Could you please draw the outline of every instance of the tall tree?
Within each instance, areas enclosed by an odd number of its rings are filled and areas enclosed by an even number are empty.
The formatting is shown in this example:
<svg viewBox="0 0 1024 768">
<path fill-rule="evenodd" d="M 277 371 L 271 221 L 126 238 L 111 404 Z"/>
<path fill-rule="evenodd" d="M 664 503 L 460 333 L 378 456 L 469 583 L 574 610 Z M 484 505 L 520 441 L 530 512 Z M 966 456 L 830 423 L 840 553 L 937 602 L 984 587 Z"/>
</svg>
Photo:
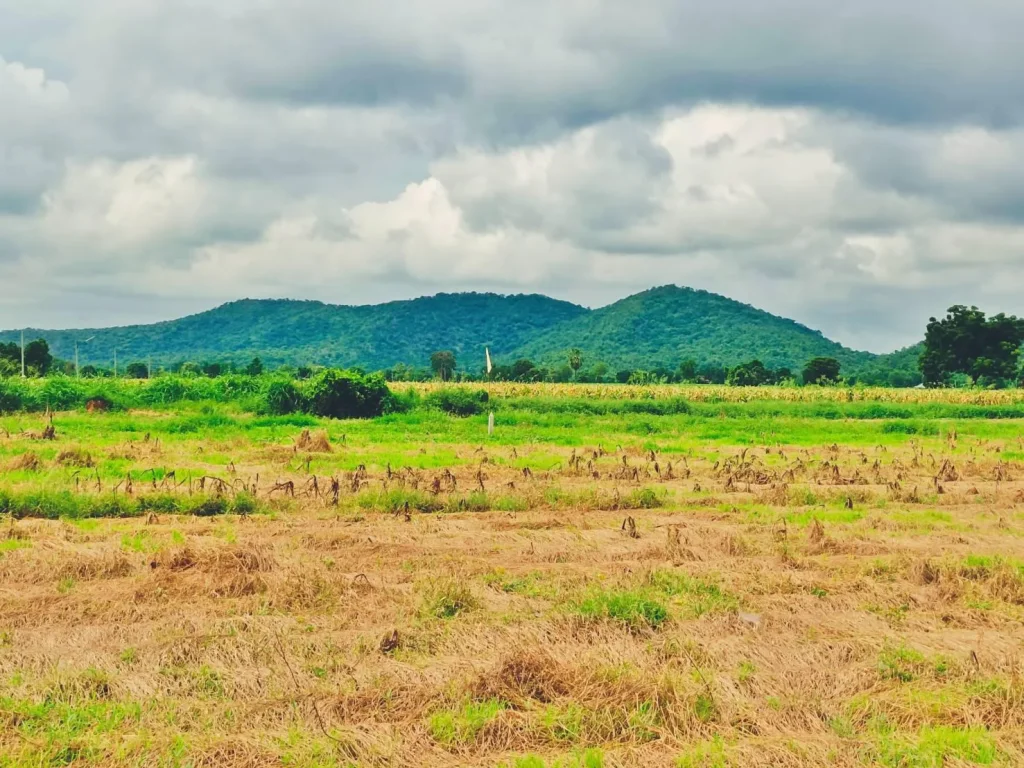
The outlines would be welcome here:
<svg viewBox="0 0 1024 768">
<path fill-rule="evenodd" d="M 437 377 L 444 381 L 449 381 L 453 376 L 456 366 L 456 358 L 454 352 L 447 350 L 434 352 L 430 359 L 431 367 Z"/>
<path fill-rule="evenodd" d="M 697 362 L 691 358 L 689 358 L 681 362 L 678 369 L 678 377 L 681 382 L 693 382 L 697 380 Z"/>
<path fill-rule="evenodd" d="M 246 374 L 252 376 L 258 376 L 264 372 L 264 366 L 262 360 L 257 356 L 252 359 L 245 369 Z"/>
<path fill-rule="evenodd" d="M 946 317 L 941 320 L 931 318 L 927 328 L 924 346 L 919 362 L 925 384 L 933 386 L 947 382 L 952 375 L 959 374 L 970 376 L 975 380 L 1003 381 L 1017 378 L 1020 345 L 1024 339 L 1024 321 L 1001 313 L 990 318 L 977 308 L 957 305 L 949 309 Z"/>
<path fill-rule="evenodd" d="M 841 364 L 833 358 L 819 357 L 807 362 L 802 373 L 803 383 L 807 385 L 820 384 L 833 384 L 838 382 L 840 377 Z"/>
<path fill-rule="evenodd" d="M 772 372 L 764 366 L 760 360 L 754 360 L 735 367 L 729 371 L 726 381 L 729 386 L 758 386 L 770 383 L 772 378 Z"/>
<path fill-rule="evenodd" d="M 148 378 L 148 367 L 146 363 L 140 362 L 132 362 L 127 365 L 125 370 L 127 378 L 138 379 L 144 379 Z"/>
<path fill-rule="evenodd" d="M 573 378 L 575 379 L 581 366 L 582 368 L 583 359 L 581 350 L 577 348 L 571 348 L 567 354 L 567 362 L 573 373 Z"/>
<path fill-rule="evenodd" d="M 37 339 L 26 344 L 25 349 L 25 361 L 26 367 L 35 371 L 37 375 L 42 376 L 46 374 L 50 369 L 53 363 L 54 358 L 50 353 L 48 343 L 43 339 Z"/>
</svg>

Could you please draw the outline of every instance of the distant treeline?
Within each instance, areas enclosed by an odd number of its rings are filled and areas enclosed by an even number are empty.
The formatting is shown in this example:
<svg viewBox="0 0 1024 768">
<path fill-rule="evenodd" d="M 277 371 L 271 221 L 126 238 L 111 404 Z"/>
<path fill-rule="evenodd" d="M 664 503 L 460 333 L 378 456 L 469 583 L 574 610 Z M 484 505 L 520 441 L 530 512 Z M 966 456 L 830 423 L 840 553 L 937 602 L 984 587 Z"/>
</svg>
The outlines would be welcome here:
<svg viewBox="0 0 1024 768">
<path fill-rule="evenodd" d="M 909 387 L 916 385 L 1001 388 L 1021 385 L 1020 347 L 1024 337 L 1024 320 L 1000 314 L 989 318 L 975 307 L 953 306 L 942 320 L 931 318 L 916 370 L 863 369 L 854 374 L 844 372 L 840 361 L 831 357 L 814 357 L 797 372 L 786 367 L 772 368 L 755 359 L 731 367 L 684 358 L 674 369 L 660 365 L 647 368 L 611 370 L 603 361 L 591 362 L 580 348 L 566 349 L 562 364 L 544 366 L 524 357 L 508 362 L 478 359 L 478 367 L 458 359 L 454 350 L 435 350 L 425 366 L 400 364 L 375 372 L 385 382 L 464 381 L 616 383 L 639 385 L 678 383 L 724 384 L 734 386 L 787 385 L 855 385 Z M 257 377 L 269 371 L 259 356 L 242 365 L 223 361 L 181 361 L 173 365 L 153 367 L 148 361 L 131 360 L 117 369 L 88 364 L 79 369 L 74 361 L 54 359 L 44 339 L 28 341 L 23 350 L 17 343 L 0 344 L 0 378 L 11 378 L 24 373 L 31 378 L 62 374 L 88 380 L 112 378 L 144 379 L 172 374 L 185 378 Z M 304 381 L 326 369 L 312 366 L 280 366 L 273 371 L 285 378 Z M 351 367 L 356 375 L 365 376 L 370 372 Z"/>
</svg>

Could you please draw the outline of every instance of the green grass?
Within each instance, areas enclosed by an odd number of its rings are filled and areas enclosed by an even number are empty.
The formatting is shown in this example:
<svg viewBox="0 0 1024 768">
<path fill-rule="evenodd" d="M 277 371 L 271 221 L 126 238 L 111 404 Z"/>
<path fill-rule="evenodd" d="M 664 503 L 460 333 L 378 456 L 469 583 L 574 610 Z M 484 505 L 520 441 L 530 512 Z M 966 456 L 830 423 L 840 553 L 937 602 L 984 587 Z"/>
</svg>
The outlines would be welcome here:
<svg viewBox="0 0 1024 768">
<path fill-rule="evenodd" d="M 1001 755 L 994 738 L 983 728 L 957 728 L 945 726 L 923 727 L 916 735 L 905 735 L 884 730 L 876 736 L 873 748 L 875 764 L 892 768 L 942 768 L 952 760 L 978 765 L 993 765 Z"/>
<path fill-rule="evenodd" d="M 449 748 L 471 744 L 485 727 L 496 719 L 507 707 L 506 703 L 498 699 L 491 699 L 481 702 L 468 702 L 459 708 L 442 710 L 431 715 L 428 721 L 428 729 L 432 738 L 438 743 Z"/>
<path fill-rule="evenodd" d="M 725 768 L 730 765 L 728 761 L 725 743 L 719 735 L 710 740 L 701 742 L 687 750 L 677 758 L 675 764 L 676 768 Z"/>
<path fill-rule="evenodd" d="M 668 610 L 664 604 L 641 590 L 608 590 L 597 588 L 590 590 L 588 595 L 574 605 L 572 609 L 577 615 L 590 620 L 607 620 L 621 624 L 633 631 L 650 630 L 658 630 L 669 618 Z"/>
<path fill-rule="evenodd" d="M 603 751 L 595 748 L 567 756 L 546 759 L 537 755 L 528 755 L 516 758 L 509 762 L 500 762 L 497 768 L 602 768 L 606 765 Z"/>
<path fill-rule="evenodd" d="M 911 682 L 927 668 L 927 660 L 921 652 L 903 645 L 885 647 L 879 655 L 878 668 L 881 678 L 887 680 L 893 680 L 904 683 Z"/>
<path fill-rule="evenodd" d="M 17 518 L 36 517 L 50 519 L 119 518 L 136 517 L 150 513 L 187 514 L 202 516 L 213 516 L 225 514 L 248 514 L 267 510 L 267 504 L 246 493 L 225 496 L 196 493 L 192 495 L 161 493 L 133 496 L 122 493 L 88 493 L 65 490 L 34 489 L 17 491 L 0 488 L 0 514 L 9 514 Z"/>
<path fill-rule="evenodd" d="M 687 618 L 698 618 L 706 614 L 727 613 L 738 610 L 739 602 L 737 598 L 724 590 L 716 583 L 704 579 L 692 577 L 683 572 L 664 569 L 652 571 L 647 577 L 645 586 L 658 594 L 672 599 L 674 605 L 679 606 Z"/>
<path fill-rule="evenodd" d="M 480 607 L 479 602 L 470 589 L 465 585 L 454 579 L 436 581 L 429 585 L 423 598 L 422 612 L 426 615 L 441 619 L 451 619 Z"/>
</svg>

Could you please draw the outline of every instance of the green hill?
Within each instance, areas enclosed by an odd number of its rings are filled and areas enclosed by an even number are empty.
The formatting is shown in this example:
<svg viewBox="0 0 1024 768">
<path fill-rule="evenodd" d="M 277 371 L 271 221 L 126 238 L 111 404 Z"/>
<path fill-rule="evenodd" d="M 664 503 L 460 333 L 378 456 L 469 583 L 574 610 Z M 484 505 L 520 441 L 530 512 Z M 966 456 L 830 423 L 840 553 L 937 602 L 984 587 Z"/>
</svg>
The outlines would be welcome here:
<svg viewBox="0 0 1024 768">
<path fill-rule="evenodd" d="M 602 362 L 611 370 L 663 367 L 674 369 L 685 359 L 731 366 L 756 358 L 773 368 L 785 366 L 797 372 L 807 360 L 817 356 L 837 357 L 847 373 L 872 374 L 868 378 L 885 381 L 893 370 L 916 371 L 917 347 L 883 356 L 851 350 L 798 323 L 709 292 L 667 285 L 637 294 L 595 311 L 540 295 L 448 294 L 370 306 L 340 306 L 311 301 L 273 300 L 242 300 L 177 320 L 149 325 L 60 331 L 28 330 L 27 338 L 45 337 L 57 357 L 73 359 L 75 339 L 96 338 L 80 346 L 81 362 L 109 366 L 115 349 L 122 364 L 135 360 L 166 364 L 185 360 L 246 362 L 257 354 L 268 364 L 323 364 L 381 369 L 402 363 L 425 368 L 433 351 L 453 349 L 462 367 L 476 372 L 486 345 L 497 362 L 528 358 L 539 364 L 561 365 L 569 348 L 581 348 L 587 367 Z M 16 340 L 16 332 L 0 333 L 0 341 Z"/>
<path fill-rule="evenodd" d="M 542 331 L 587 312 L 585 308 L 539 295 L 500 296 L 495 294 L 464 293 L 439 295 L 372 306 L 341 306 L 312 301 L 276 300 L 241 300 L 177 320 L 147 325 L 60 331 L 29 329 L 26 338 L 46 338 L 55 356 L 73 360 L 75 339 L 96 338 L 79 346 L 80 363 L 110 366 L 115 348 L 121 363 L 150 358 L 156 363 L 172 363 L 184 360 L 246 362 L 257 354 L 268 364 L 321 364 L 379 369 L 401 362 L 426 367 L 431 353 L 440 349 L 452 349 L 465 363 L 472 356 L 482 363 L 484 346 L 489 344 L 493 355 L 504 355 Z M 0 340 L 15 341 L 19 333 L 0 333 Z"/>
<path fill-rule="evenodd" d="M 770 367 L 787 367 L 796 370 L 813 357 L 835 357 L 848 369 L 863 367 L 878 358 L 870 353 L 851 350 L 800 324 L 710 292 L 665 285 L 634 295 L 608 306 L 580 315 L 536 336 L 517 350 L 517 354 L 541 362 L 564 362 L 564 349 L 578 346 L 588 360 L 603 362 L 613 368 L 650 368 L 656 366 L 675 368 L 684 359 L 691 358 L 700 363 L 717 363 L 731 366 L 757 358 Z"/>
</svg>

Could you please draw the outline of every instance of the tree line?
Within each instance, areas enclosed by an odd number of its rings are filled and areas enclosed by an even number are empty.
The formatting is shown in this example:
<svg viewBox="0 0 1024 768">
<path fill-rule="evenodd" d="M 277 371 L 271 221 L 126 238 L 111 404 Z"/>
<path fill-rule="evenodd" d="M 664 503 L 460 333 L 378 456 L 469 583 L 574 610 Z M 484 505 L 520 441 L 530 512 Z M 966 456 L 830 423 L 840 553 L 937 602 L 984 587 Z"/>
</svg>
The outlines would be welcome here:
<svg viewBox="0 0 1024 768">
<path fill-rule="evenodd" d="M 455 351 L 442 349 L 430 355 L 428 368 L 399 364 L 379 372 L 386 381 L 481 381 L 615 383 L 643 385 L 675 383 L 723 384 L 732 386 L 857 384 L 855 376 L 843 376 L 841 363 L 834 358 L 818 357 L 808 361 L 798 373 L 784 367 L 772 369 L 756 359 L 731 367 L 686 358 L 675 369 L 660 365 L 646 369 L 612 370 L 601 361 L 588 366 L 583 350 L 571 347 L 560 364 L 541 366 L 528 359 L 493 364 L 489 372 L 482 366 L 475 372 L 467 367 L 459 368 Z M 918 363 L 925 386 L 962 387 L 966 386 L 999 387 L 1020 386 L 1024 378 L 1019 351 L 1024 340 L 1024 320 L 1001 313 L 988 318 L 979 308 L 956 305 L 942 319 L 930 318 Z M 183 361 L 154 371 L 148 362 L 132 361 L 116 372 L 120 377 L 142 379 L 164 371 L 190 376 L 215 378 L 227 374 L 261 375 L 267 368 L 258 356 L 246 364 Z M 58 374 L 95 378 L 115 376 L 114 369 L 90 364 L 76 370 L 74 363 L 53 357 L 45 340 L 37 339 L 24 344 L 24 371 L 30 378 Z M 18 343 L 0 343 L 0 377 L 19 376 L 22 371 L 22 349 Z M 299 380 L 309 379 L 321 366 L 283 366 L 275 369 Z"/>
</svg>

